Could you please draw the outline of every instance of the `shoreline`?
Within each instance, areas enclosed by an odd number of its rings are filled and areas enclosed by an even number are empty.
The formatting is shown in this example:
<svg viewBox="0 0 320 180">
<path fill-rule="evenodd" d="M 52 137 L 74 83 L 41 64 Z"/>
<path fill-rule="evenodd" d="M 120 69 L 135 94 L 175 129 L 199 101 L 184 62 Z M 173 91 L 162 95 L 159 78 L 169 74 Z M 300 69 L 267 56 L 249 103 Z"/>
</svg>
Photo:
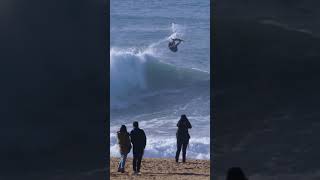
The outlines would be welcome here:
<svg viewBox="0 0 320 180">
<path fill-rule="evenodd" d="M 145 180 L 176 180 L 174 179 L 181 180 L 195 180 L 193 179 L 202 180 L 210 180 L 210 160 L 205 160 L 187 159 L 187 163 L 181 163 L 183 162 L 176 163 L 174 158 L 143 158 L 141 166 L 141 175 L 133 175 L 132 164 L 132 157 L 127 158 L 126 164 L 125 173 L 117 172 L 117 168 L 119 160 L 119 158 L 115 157 L 110 157 L 110 179 L 115 180 L 130 180 L 134 179 Z"/>
</svg>

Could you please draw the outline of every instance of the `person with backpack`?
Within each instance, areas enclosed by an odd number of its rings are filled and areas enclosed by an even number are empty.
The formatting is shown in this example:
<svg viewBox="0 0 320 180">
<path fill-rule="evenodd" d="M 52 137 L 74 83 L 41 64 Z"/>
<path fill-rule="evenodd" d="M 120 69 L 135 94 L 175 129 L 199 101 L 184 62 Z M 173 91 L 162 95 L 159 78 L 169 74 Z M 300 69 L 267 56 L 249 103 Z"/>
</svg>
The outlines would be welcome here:
<svg viewBox="0 0 320 180">
<path fill-rule="evenodd" d="M 118 165 L 118 172 L 124 173 L 125 171 L 125 165 L 128 153 L 129 153 L 131 149 L 131 145 L 129 133 L 128 134 L 127 129 L 125 125 L 122 125 L 120 129 L 121 130 L 117 132 L 117 136 L 119 147 L 120 152 L 121 156 L 120 161 Z"/>
<path fill-rule="evenodd" d="M 183 161 L 181 162 L 185 163 L 186 161 L 186 150 L 189 143 L 190 136 L 187 130 L 192 128 L 191 124 L 186 116 L 186 115 L 183 114 L 177 124 L 178 129 L 176 133 L 177 143 L 177 149 L 175 159 L 177 163 L 178 163 L 181 150 L 182 148 L 182 153 Z"/>
<path fill-rule="evenodd" d="M 134 174 L 139 174 L 140 172 L 141 163 L 144 152 L 145 146 L 146 148 L 146 143 L 147 139 L 145 133 L 142 129 L 140 129 L 137 121 L 136 121 L 134 122 L 133 123 L 133 127 L 134 127 L 130 134 L 131 140 L 133 147 L 133 168 Z"/>
</svg>

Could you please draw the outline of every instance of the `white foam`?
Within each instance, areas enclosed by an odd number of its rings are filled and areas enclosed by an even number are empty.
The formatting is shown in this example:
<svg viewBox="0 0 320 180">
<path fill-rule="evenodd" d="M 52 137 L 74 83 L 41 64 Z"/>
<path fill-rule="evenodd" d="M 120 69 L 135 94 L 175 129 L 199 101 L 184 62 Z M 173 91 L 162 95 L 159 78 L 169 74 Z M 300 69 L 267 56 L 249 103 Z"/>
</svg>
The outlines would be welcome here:
<svg viewBox="0 0 320 180">
<path fill-rule="evenodd" d="M 168 137 L 158 137 L 150 136 L 152 137 L 147 137 L 147 145 L 145 150 L 144 157 L 151 158 L 174 158 L 176 153 L 176 139 L 174 136 Z M 210 137 L 195 137 L 190 139 L 189 144 L 187 151 L 187 157 L 191 159 L 210 159 Z M 113 157 L 119 157 L 119 152 L 118 145 L 115 143 L 110 146 L 110 155 Z M 116 142 L 113 139 L 112 142 Z"/>
<path fill-rule="evenodd" d="M 175 136 L 177 119 L 168 117 L 160 117 L 156 118 L 139 122 L 141 128 L 142 126 L 146 133 L 147 137 L 147 145 L 145 151 L 145 157 L 168 158 L 174 158 L 176 151 L 176 138 Z M 205 129 L 203 129 L 197 125 L 203 121 L 209 122 L 209 116 L 200 117 L 190 116 L 189 119 L 193 119 L 194 127 L 190 131 L 191 138 L 188 145 L 187 154 L 188 158 L 197 159 L 210 159 L 210 130 L 208 125 Z M 115 133 L 118 127 L 111 127 L 110 144 L 110 152 L 111 156 L 119 157 L 118 146 L 116 143 L 116 138 Z M 126 124 L 127 127 L 131 127 L 131 124 Z M 133 119 L 143 118 L 141 115 L 139 118 L 135 117 Z M 201 131 L 201 133 L 198 132 Z"/>
</svg>

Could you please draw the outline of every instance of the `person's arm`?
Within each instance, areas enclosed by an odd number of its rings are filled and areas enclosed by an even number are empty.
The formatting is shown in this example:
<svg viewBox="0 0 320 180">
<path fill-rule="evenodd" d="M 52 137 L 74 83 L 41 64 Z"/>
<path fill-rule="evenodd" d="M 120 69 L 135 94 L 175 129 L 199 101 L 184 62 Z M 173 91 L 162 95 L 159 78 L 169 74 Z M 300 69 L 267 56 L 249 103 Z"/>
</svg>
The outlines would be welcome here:
<svg viewBox="0 0 320 180">
<path fill-rule="evenodd" d="M 143 137 L 144 143 L 144 149 L 146 146 L 147 139 L 144 131 L 142 130 Z"/>
<path fill-rule="evenodd" d="M 131 141 L 130 134 L 128 132 L 128 136 L 127 140 L 129 141 L 127 143 L 130 147 L 131 145 Z"/>
<path fill-rule="evenodd" d="M 190 122 L 189 121 L 188 119 L 187 121 L 187 126 L 190 130 L 192 127 L 192 126 Z"/>
<path fill-rule="evenodd" d="M 181 125 L 181 120 L 179 120 L 177 124 L 177 127 L 180 127 Z"/>
<path fill-rule="evenodd" d="M 134 140 L 133 131 L 131 131 L 130 134 L 129 133 L 131 143 L 134 144 Z"/>
</svg>

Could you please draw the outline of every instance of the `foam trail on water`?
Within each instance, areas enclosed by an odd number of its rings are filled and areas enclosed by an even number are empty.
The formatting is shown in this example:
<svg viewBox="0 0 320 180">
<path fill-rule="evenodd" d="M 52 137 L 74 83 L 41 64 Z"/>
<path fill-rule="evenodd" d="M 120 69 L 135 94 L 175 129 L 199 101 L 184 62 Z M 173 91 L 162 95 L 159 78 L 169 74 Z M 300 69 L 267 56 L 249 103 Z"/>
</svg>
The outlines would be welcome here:
<svg viewBox="0 0 320 180">
<path fill-rule="evenodd" d="M 181 38 L 185 35 L 184 34 L 185 27 L 175 23 L 172 23 L 171 26 L 172 34 L 167 38 L 170 39 L 177 38 Z"/>
<path fill-rule="evenodd" d="M 169 36 L 162 39 L 154 43 L 153 43 L 148 47 L 150 48 L 154 48 L 163 43 L 175 38 L 181 38 L 185 35 L 184 34 L 183 32 L 185 28 L 177 24 L 173 23 L 171 25 L 171 29 L 172 33 Z"/>
</svg>

